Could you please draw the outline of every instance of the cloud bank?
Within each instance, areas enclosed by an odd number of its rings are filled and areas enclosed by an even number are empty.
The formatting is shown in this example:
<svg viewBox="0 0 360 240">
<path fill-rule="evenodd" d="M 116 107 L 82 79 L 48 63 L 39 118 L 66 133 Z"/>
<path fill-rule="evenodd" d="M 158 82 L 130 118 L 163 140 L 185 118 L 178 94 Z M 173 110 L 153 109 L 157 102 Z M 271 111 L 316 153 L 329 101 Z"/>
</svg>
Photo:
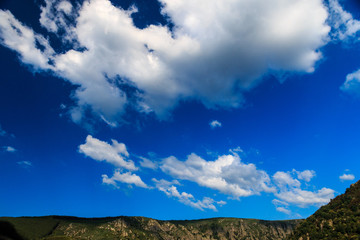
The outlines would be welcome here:
<svg viewBox="0 0 360 240">
<path fill-rule="evenodd" d="M 218 207 L 227 203 L 222 200 L 215 200 L 205 195 L 202 200 L 197 199 L 193 194 L 179 190 L 179 187 L 188 182 L 196 183 L 199 187 L 203 187 L 214 191 L 234 200 L 255 195 L 268 194 L 272 194 L 276 197 L 272 202 L 278 211 L 287 214 L 291 214 L 290 206 L 295 206 L 304 208 L 311 206 L 320 206 L 329 202 L 334 196 L 334 190 L 325 187 L 318 190 L 308 190 L 310 182 L 316 174 L 313 170 L 298 171 L 294 169 L 288 172 L 278 171 L 271 177 L 266 171 L 257 168 L 255 164 L 251 163 L 244 163 L 236 151 L 230 149 L 229 154 L 219 156 L 214 160 L 206 160 L 194 153 L 189 154 L 185 161 L 178 160 L 176 157 L 172 156 L 154 162 L 146 158 L 135 155 L 138 160 L 139 167 L 133 161 L 129 160 L 130 155 L 126 148 L 125 144 L 112 140 L 112 144 L 97 139 L 89 135 L 86 139 L 85 143 L 79 146 L 79 152 L 97 161 L 107 162 L 115 167 L 114 173 L 111 178 L 106 174 L 102 174 L 102 182 L 120 189 L 120 184 L 125 184 L 151 190 L 156 189 L 168 196 L 184 204 L 200 210 L 210 209 L 216 212 Z M 159 169 L 165 174 L 173 180 L 157 179 Z M 141 178 L 147 174 L 152 178 L 152 183 L 146 183 Z M 148 171 L 142 171 L 145 167 Z M 349 177 L 345 175 L 344 179 Z M 137 171 L 137 174 L 132 172 Z"/>
<path fill-rule="evenodd" d="M 234 198 L 245 197 L 260 193 L 261 192 L 271 192 L 275 190 L 270 187 L 270 179 L 266 171 L 258 170 L 254 164 L 246 164 L 242 162 L 239 156 L 235 153 L 228 155 L 219 156 L 215 161 L 208 161 L 203 159 L 197 155 L 193 153 L 188 156 L 187 161 L 181 161 L 174 157 L 169 157 L 165 159 L 160 167 L 162 171 L 170 175 L 175 178 L 195 182 L 199 185 L 210 188 L 231 196 Z"/>
<path fill-rule="evenodd" d="M 313 72 L 315 64 L 322 56 L 319 49 L 327 43 L 330 28 L 327 24 L 328 11 L 321 0 L 305 0 L 291 1 L 275 0 L 268 3 L 258 0 L 221 1 L 213 0 L 159 0 L 162 5 L 161 13 L 174 24 L 173 30 L 161 25 L 150 25 L 142 29 L 137 28 L 133 23 L 132 14 L 138 10 L 133 7 L 129 9 L 116 8 L 109 0 L 85 0 L 81 6 L 73 6 L 68 0 L 45 0 L 45 5 L 41 7 L 40 23 L 42 27 L 48 31 L 50 36 L 58 38 L 69 50 L 57 52 L 52 48 L 48 37 L 38 34 L 15 18 L 11 12 L 0 10 L 0 36 L 2 44 L 17 53 L 21 61 L 32 66 L 35 71 L 48 71 L 78 87 L 72 96 L 76 104 L 70 111 L 72 119 L 79 123 L 84 120 L 84 112 L 89 111 L 112 126 L 117 126 L 129 108 L 145 113 L 153 112 L 160 118 L 166 118 L 174 107 L 182 100 L 198 100 L 209 108 L 228 108 L 239 107 L 244 102 L 242 93 L 259 84 L 263 74 L 289 71 L 304 72 Z"/>
</svg>

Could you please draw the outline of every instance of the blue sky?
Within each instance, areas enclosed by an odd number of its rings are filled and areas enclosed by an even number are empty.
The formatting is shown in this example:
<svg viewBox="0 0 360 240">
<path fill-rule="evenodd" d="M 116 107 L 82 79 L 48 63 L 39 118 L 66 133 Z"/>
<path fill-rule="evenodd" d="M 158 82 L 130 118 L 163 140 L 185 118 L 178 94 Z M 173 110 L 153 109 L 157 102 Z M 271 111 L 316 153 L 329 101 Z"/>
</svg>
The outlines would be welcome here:
<svg viewBox="0 0 360 240">
<path fill-rule="evenodd" d="M 150 217 L 160 219 L 191 219 L 215 217 L 231 217 L 273 219 L 306 218 L 344 190 L 359 177 L 360 90 L 359 5 L 357 1 L 318 0 L 280 1 L 265 4 L 261 1 L 164 0 L 130 1 L 88 0 L 84 1 L 52 0 L 25 1 L 22 5 L 6 0 L 0 2 L 0 67 L 2 76 L 0 82 L 0 189 L 0 216 L 71 215 L 85 217 L 100 217 L 125 215 Z"/>
</svg>

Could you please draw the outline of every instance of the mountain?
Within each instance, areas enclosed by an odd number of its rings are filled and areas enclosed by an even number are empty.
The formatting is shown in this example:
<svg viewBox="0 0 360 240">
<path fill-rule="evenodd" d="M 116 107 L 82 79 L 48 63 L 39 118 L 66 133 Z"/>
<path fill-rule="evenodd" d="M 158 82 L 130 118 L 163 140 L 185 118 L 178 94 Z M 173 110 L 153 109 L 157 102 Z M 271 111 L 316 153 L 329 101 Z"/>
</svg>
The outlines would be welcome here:
<svg viewBox="0 0 360 240">
<path fill-rule="evenodd" d="M 322 207 L 311 216 L 305 220 L 297 227 L 295 231 L 288 239 L 291 240 L 326 239 L 360 239 L 360 181 L 351 185 L 344 194 L 338 196 L 330 201 L 330 203 Z"/>
<path fill-rule="evenodd" d="M 0 218 L 0 240 L 11 239 L 19 240 L 26 239 L 59 240 L 82 239 L 90 239 L 94 240 L 101 239 L 166 239 L 170 240 L 175 239 L 183 240 L 190 239 L 246 239 L 253 240 L 262 239 L 266 240 L 279 239 L 285 239 L 302 220 L 270 221 L 251 219 L 225 218 L 219 218 L 183 221 L 164 221 L 141 217 L 82 218 L 57 216 L 47 216 L 45 217 L 21 217 L 17 218 L 3 217 Z"/>
</svg>

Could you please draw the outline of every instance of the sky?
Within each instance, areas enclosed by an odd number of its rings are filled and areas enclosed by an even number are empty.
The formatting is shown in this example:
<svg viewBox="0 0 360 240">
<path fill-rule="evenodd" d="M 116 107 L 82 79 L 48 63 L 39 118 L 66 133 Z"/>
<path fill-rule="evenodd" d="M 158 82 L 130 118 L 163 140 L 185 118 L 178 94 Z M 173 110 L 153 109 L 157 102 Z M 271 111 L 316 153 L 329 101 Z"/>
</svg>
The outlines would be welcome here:
<svg viewBox="0 0 360 240">
<path fill-rule="evenodd" d="M 0 216 L 26 216 L 67 215 L 83 217 L 142 216 L 165 220 L 222 217 L 255 218 L 273 220 L 305 218 L 343 192 L 359 178 L 360 94 L 360 3 L 356 0 L 274 0 L 270 2 L 254 0 L 33 0 L 20 3 L 10 0 L 0 0 Z"/>
</svg>

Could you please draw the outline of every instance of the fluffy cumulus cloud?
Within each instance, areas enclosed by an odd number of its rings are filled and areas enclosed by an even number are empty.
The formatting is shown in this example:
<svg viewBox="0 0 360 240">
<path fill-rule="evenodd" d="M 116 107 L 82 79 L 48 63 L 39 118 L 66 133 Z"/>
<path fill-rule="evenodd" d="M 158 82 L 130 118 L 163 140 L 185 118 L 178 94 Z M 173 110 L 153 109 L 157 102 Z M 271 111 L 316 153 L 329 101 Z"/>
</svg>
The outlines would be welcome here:
<svg viewBox="0 0 360 240">
<path fill-rule="evenodd" d="M 129 154 L 124 143 L 119 143 L 115 140 L 112 140 L 112 144 L 108 144 L 108 143 L 95 138 L 90 135 L 88 135 L 85 143 L 79 146 L 79 152 L 95 160 L 108 162 L 116 167 L 124 168 L 130 170 L 137 170 L 132 160 L 128 160 Z"/>
<path fill-rule="evenodd" d="M 277 171 L 271 178 L 265 171 L 256 168 L 255 164 L 249 163 L 243 163 L 240 158 L 234 151 L 230 151 L 231 154 L 220 156 L 215 161 L 208 161 L 203 159 L 194 153 L 188 156 L 185 161 L 181 161 L 172 156 L 163 160 L 159 169 L 177 179 L 186 180 L 194 182 L 201 186 L 216 190 L 232 198 L 237 199 L 241 197 L 248 197 L 255 194 L 260 194 L 263 192 L 272 193 L 277 198 L 272 201 L 277 210 L 288 215 L 292 215 L 291 207 L 294 206 L 305 208 L 311 206 L 320 206 L 329 202 L 334 196 L 334 190 L 324 187 L 319 190 L 308 190 L 316 187 L 309 184 L 312 178 L 316 175 L 315 171 L 311 170 L 298 171 L 294 169 L 288 172 Z"/>
<path fill-rule="evenodd" d="M 360 38 L 360 21 L 353 18 L 352 14 L 343 9 L 341 5 L 338 0 L 329 0 L 329 10 L 331 14 L 329 20 L 333 28 L 332 32 L 331 34 L 334 40 L 340 40 L 346 43 L 358 42 Z M 343 85 L 341 86 L 341 90 L 350 93 L 350 94 L 360 96 L 360 68 L 358 70 L 348 74 Z"/>
<path fill-rule="evenodd" d="M 102 175 L 102 179 L 103 183 L 112 185 L 116 187 L 117 187 L 117 182 L 119 182 L 129 184 L 131 185 L 132 184 L 138 187 L 147 188 L 149 188 L 141 179 L 138 175 L 130 173 L 131 172 L 121 173 L 118 171 L 117 170 L 111 178 L 110 178 L 105 174 Z"/>
<path fill-rule="evenodd" d="M 232 154 L 220 156 L 215 161 L 208 161 L 193 153 L 189 155 L 186 161 L 181 161 L 172 156 L 164 159 L 160 167 L 162 171 L 178 179 L 188 180 L 196 183 L 201 186 L 220 191 L 220 192 L 231 196 L 234 198 L 244 197 L 258 194 L 263 191 L 268 192 L 276 191 L 270 185 L 270 178 L 266 172 L 258 169 L 255 165 L 251 163 L 247 164 L 242 162 L 239 156 L 233 152 Z"/>
<path fill-rule="evenodd" d="M 9 146 L 5 146 L 3 147 L 6 152 L 11 152 L 12 153 L 18 151 L 13 147 Z"/>
<path fill-rule="evenodd" d="M 351 181 L 355 179 L 355 176 L 352 174 L 348 174 L 344 173 L 343 175 L 339 176 L 339 179 L 342 181 Z"/>
<path fill-rule="evenodd" d="M 112 177 L 110 177 L 106 174 L 102 174 L 102 183 L 112 185 L 117 188 L 119 188 L 118 183 L 123 183 L 143 188 L 151 188 L 146 184 L 139 178 L 141 177 L 131 172 L 138 170 L 133 161 L 128 159 L 130 155 L 128 152 L 125 144 L 117 142 L 116 140 L 111 140 L 112 144 L 102 141 L 89 135 L 88 135 L 85 143 L 79 146 L 79 152 L 97 161 L 104 161 L 113 165 L 116 169 Z M 123 172 L 125 170 L 128 172 Z"/>
<path fill-rule="evenodd" d="M 162 5 L 161 13 L 174 24 L 172 30 L 162 25 L 150 25 L 140 30 L 133 24 L 132 15 L 137 9 L 133 8 L 127 10 L 116 7 L 108 0 L 87 0 L 80 6 L 72 6 L 68 0 L 46 0 L 41 9 L 40 23 L 50 33 L 60 38 L 69 50 L 56 53 L 45 36 L 36 33 L 30 28 L 21 23 L 8 11 L 0 10 L 0 35 L 2 44 L 18 53 L 21 61 L 32 66 L 37 70 L 47 70 L 79 87 L 72 96 L 77 104 L 70 112 L 74 122 L 81 122 L 85 112 L 91 112 L 112 126 L 116 126 L 128 107 L 144 113 L 154 112 L 160 118 L 166 117 L 174 106 L 184 99 L 193 99 L 201 102 L 208 107 L 239 107 L 243 101 L 242 92 L 250 89 L 259 83 L 262 76 L 268 72 L 282 72 L 286 71 L 313 72 L 315 63 L 321 58 L 320 48 L 327 43 L 330 29 L 326 22 L 328 15 L 327 9 L 321 0 L 306 0 L 290 1 L 276 0 L 269 2 L 258 0 L 221 1 L 213 0 L 159 0 Z"/>
<path fill-rule="evenodd" d="M 314 192 L 300 189 L 301 188 L 295 188 L 288 190 L 284 191 L 280 191 L 276 196 L 281 199 L 289 203 L 291 203 L 297 205 L 301 207 L 306 207 L 310 205 L 320 206 L 326 204 L 330 201 L 330 199 L 334 198 L 334 190 L 327 188 L 323 188 L 319 190 Z"/>
<path fill-rule="evenodd" d="M 316 174 L 315 171 L 311 170 L 305 170 L 301 172 L 296 171 L 297 175 L 300 180 L 303 180 L 307 182 L 310 182 L 313 177 L 315 177 Z"/>
<path fill-rule="evenodd" d="M 301 172 L 294 170 L 290 172 L 285 172 L 279 171 L 274 174 L 272 178 L 274 183 L 277 187 L 277 191 L 275 195 L 278 199 L 273 200 L 273 204 L 278 208 L 280 207 L 289 210 L 287 207 L 291 204 L 298 206 L 298 207 L 319 206 L 326 204 L 334 197 L 334 190 L 325 187 L 321 189 L 316 191 L 312 191 L 302 188 L 301 181 L 308 183 L 315 174 L 314 170 L 306 170 Z"/>
<path fill-rule="evenodd" d="M 354 37 L 356 37 L 357 33 L 360 29 L 360 21 L 357 20 L 353 18 L 352 14 L 344 10 L 338 1 L 339 0 L 329 0 L 329 6 L 330 16 L 329 21 L 330 21 L 333 28 L 332 31 L 332 37 L 336 40 L 343 40 L 347 41 Z"/>
<path fill-rule="evenodd" d="M 200 186 L 217 191 L 231 199 L 238 199 L 255 195 L 259 195 L 264 192 L 272 194 L 276 197 L 272 202 L 275 206 L 277 211 L 290 215 L 292 214 L 291 207 L 294 206 L 302 207 L 315 206 L 320 206 L 330 201 L 334 196 L 334 190 L 325 187 L 318 190 L 309 190 L 309 188 L 314 189 L 309 183 L 316 174 L 313 170 L 298 171 L 294 169 L 288 172 L 278 171 L 271 178 L 266 171 L 259 169 L 253 163 L 244 163 L 237 153 L 241 150 L 240 148 L 229 150 L 230 154 L 218 156 L 215 160 L 206 160 L 202 158 L 194 153 L 190 154 L 184 162 L 173 156 L 157 161 L 151 160 L 144 157 L 138 156 L 140 166 L 136 166 L 134 162 L 129 159 L 130 155 L 126 148 L 125 144 L 112 140 L 112 145 L 88 135 L 85 143 L 79 146 L 79 152 L 97 161 L 104 161 L 114 165 L 114 173 L 110 178 L 108 174 L 102 174 L 102 180 L 103 184 L 111 185 L 116 188 L 120 188 L 120 184 L 126 184 L 132 186 L 153 190 L 156 189 L 184 204 L 200 210 L 210 209 L 217 212 L 217 208 L 222 206 L 227 203 L 222 200 L 215 200 L 207 196 L 203 196 L 201 201 L 192 194 L 178 189 L 188 181 L 196 183 Z M 171 181 L 162 179 L 158 180 L 152 175 L 152 184 L 146 183 L 141 179 L 144 174 L 155 174 L 155 170 L 158 177 L 160 171 L 172 177 Z M 350 178 L 345 173 L 342 178 Z M 154 171 L 141 171 L 144 168 Z M 132 172 L 138 171 L 136 174 Z"/>
<path fill-rule="evenodd" d="M 219 127 L 223 126 L 222 125 L 221 122 L 217 121 L 218 120 L 214 120 L 209 123 L 209 124 L 212 129 Z"/>
<path fill-rule="evenodd" d="M 48 63 L 53 57 L 54 51 L 49 44 L 48 40 L 44 36 L 34 33 L 33 30 L 19 22 L 9 11 L 0 10 L 0 39 L 2 44 L 7 47 L 17 52 L 21 61 L 32 66 L 36 70 L 48 70 L 53 68 Z"/>
<path fill-rule="evenodd" d="M 342 90 L 349 93 L 349 94 L 357 96 L 360 96 L 360 69 L 356 71 L 347 75 L 344 83 L 341 87 Z"/>
</svg>

